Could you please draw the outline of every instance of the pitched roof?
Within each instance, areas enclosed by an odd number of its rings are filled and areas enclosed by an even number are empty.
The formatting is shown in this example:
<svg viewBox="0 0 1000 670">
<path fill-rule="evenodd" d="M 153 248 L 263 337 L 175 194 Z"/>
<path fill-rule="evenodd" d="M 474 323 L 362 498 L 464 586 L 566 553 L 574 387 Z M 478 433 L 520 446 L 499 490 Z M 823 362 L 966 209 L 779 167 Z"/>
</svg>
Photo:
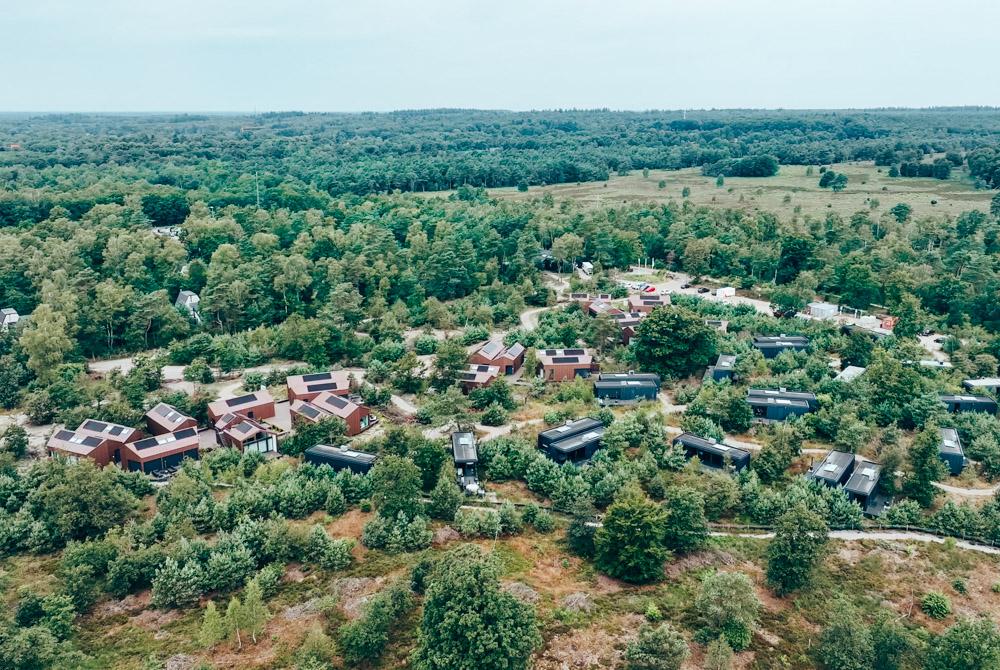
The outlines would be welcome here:
<svg viewBox="0 0 1000 670">
<path fill-rule="evenodd" d="M 157 423 L 168 426 L 175 426 L 193 419 L 182 413 L 172 406 L 166 403 L 160 402 L 145 413 L 147 417 L 151 417 Z"/>
<path fill-rule="evenodd" d="M 361 406 L 345 398 L 333 394 L 329 392 L 322 392 L 312 400 L 312 404 L 334 416 L 344 419 L 349 417 L 361 409 Z"/>
<path fill-rule="evenodd" d="M 549 349 L 538 351 L 538 358 L 542 365 L 565 364 L 578 364 L 590 366 L 594 357 L 584 349 L 576 348 L 568 349 Z"/>
<path fill-rule="evenodd" d="M 131 441 L 139 436 L 138 430 L 117 424 L 99 421 L 91 419 L 86 419 L 76 430 L 76 432 L 88 435 L 92 435 L 100 438 L 114 440 L 118 442 L 126 442 Z"/>
<path fill-rule="evenodd" d="M 143 460 L 198 448 L 199 444 L 198 430 L 194 428 L 187 428 L 179 431 L 143 439 L 131 444 L 130 448 Z"/>
</svg>

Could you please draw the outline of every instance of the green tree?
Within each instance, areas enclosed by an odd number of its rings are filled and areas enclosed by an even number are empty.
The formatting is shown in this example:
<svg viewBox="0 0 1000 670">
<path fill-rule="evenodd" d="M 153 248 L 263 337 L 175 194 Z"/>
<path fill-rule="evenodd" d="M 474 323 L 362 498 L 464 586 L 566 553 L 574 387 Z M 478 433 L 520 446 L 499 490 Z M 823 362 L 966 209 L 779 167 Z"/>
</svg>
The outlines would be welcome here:
<svg viewBox="0 0 1000 670">
<path fill-rule="evenodd" d="M 831 181 L 829 185 L 834 192 L 841 192 L 846 188 L 849 180 L 845 174 L 841 173 L 837 173 L 835 177 Z"/>
<path fill-rule="evenodd" d="M 652 581 L 662 577 L 664 563 L 670 555 L 664 544 L 664 532 L 667 515 L 663 508 L 650 500 L 636 487 L 630 487 L 608 508 L 601 527 L 596 531 L 594 539 L 596 565 L 602 571 L 612 576 L 629 582 L 640 583 Z"/>
<path fill-rule="evenodd" d="M 925 662 L 925 670 L 994 670 L 1000 666 L 1000 636 L 995 623 L 987 618 L 979 619 L 962 619 L 932 640 Z"/>
<path fill-rule="evenodd" d="M 380 516 L 394 520 L 401 511 L 409 519 L 420 513 L 422 492 L 420 471 L 410 459 L 393 455 L 386 455 L 379 459 L 370 474 L 372 490 L 372 501 Z"/>
<path fill-rule="evenodd" d="M 199 641 L 205 648 L 212 648 L 228 636 L 228 634 L 222 614 L 218 610 L 214 602 L 209 600 L 204 611 L 202 623 L 199 633 Z"/>
<path fill-rule="evenodd" d="M 256 578 L 250 580 L 244 590 L 244 597 L 242 602 L 240 620 L 254 643 L 257 644 L 257 638 L 263 631 L 271 615 L 263 599 L 263 594 L 259 583 Z"/>
<path fill-rule="evenodd" d="M 703 496 L 698 490 L 684 486 L 679 486 L 668 489 L 662 505 L 666 513 L 666 520 L 664 526 L 664 544 L 669 550 L 679 553 L 690 553 L 701 549 L 706 545 L 709 535 L 708 521 L 705 515 L 705 505 Z"/>
<path fill-rule="evenodd" d="M 716 572 L 704 577 L 695 604 L 695 609 L 706 630 L 714 637 L 723 636 L 732 650 L 741 651 L 749 645 L 753 629 L 756 625 L 760 614 L 761 604 L 756 595 L 752 581 L 744 574 L 736 572 Z"/>
<path fill-rule="evenodd" d="M 540 642 L 534 609 L 500 588 L 500 567 L 494 557 L 483 553 L 481 549 L 473 545 L 462 545 L 446 553 L 435 566 L 426 592 L 417 648 L 412 659 L 414 670 L 518 670 L 526 668 L 531 654 Z"/>
<path fill-rule="evenodd" d="M 455 470 L 451 464 L 445 462 L 440 469 L 438 480 L 430 494 L 430 501 L 427 510 L 431 517 L 451 522 L 463 501 L 463 495 L 456 483 Z"/>
<path fill-rule="evenodd" d="M 923 507 L 929 507 L 940 491 L 933 483 L 944 478 L 946 471 L 938 453 L 940 438 L 939 428 L 932 423 L 926 427 L 914 440 L 909 450 L 909 471 L 904 482 L 904 492 Z"/>
<path fill-rule="evenodd" d="M 704 670 L 732 670 L 734 652 L 724 638 L 717 638 L 709 643 L 706 649 L 704 665 Z"/>
<path fill-rule="evenodd" d="M 690 654 L 687 644 L 682 635 L 668 623 L 663 623 L 656 626 L 644 624 L 640 627 L 637 640 L 629 644 L 626 648 L 624 656 L 628 670 L 679 670 Z"/>
<path fill-rule="evenodd" d="M 45 303 L 38 305 L 32 314 L 30 321 L 21 334 L 20 341 L 21 346 L 28 357 L 27 366 L 42 380 L 51 380 L 66 357 L 74 348 L 74 344 L 67 333 L 68 329 L 66 319 Z"/>
<path fill-rule="evenodd" d="M 17 424 L 12 424 L 7 427 L 2 436 L 2 450 L 12 454 L 16 458 L 22 458 L 27 452 L 29 442 L 26 430 L 21 426 Z"/>
<path fill-rule="evenodd" d="M 579 236 L 573 233 L 567 233 L 553 240 L 551 250 L 552 255 L 561 265 L 572 264 L 583 255 L 584 247 L 584 240 Z"/>
<path fill-rule="evenodd" d="M 703 317 L 684 307 L 668 307 L 653 310 L 640 324 L 634 343 L 636 361 L 644 371 L 655 372 L 670 378 L 684 377 L 709 364 L 717 354 L 717 337 L 715 329 L 705 325 Z"/>
<path fill-rule="evenodd" d="M 237 649 L 242 649 L 242 630 L 245 626 L 244 617 L 244 609 L 241 602 L 236 596 L 232 596 L 228 604 L 224 620 L 224 627 L 228 635 L 235 636 L 237 643 Z"/>
<path fill-rule="evenodd" d="M 892 215 L 896 218 L 897 222 L 901 224 L 906 222 L 909 218 L 912 211 L 912 207 L 905 203 L 898 203 L 889 210 Z"/>
<path fill-rule="evenodd" d="M 715 184 L 717 188 L 722 188 L 725 183 L 725 179 L 724 177 L 721 173 L 716 179 L 716 180 Z"/>
<path fill-rule="evenodd" d="M 834 608 L 829 622 L 821 634 L 817 655 L 818 664 L 827 670 L 870 670 L 874 668 L 875 652 L 873 637 L 870 629 L 863 621 L 858 611 L 844 602 L 840 602 Z"/>
<path fill-rule="evenodd" d="M 771 586 L 780 596 L 802 588 L 808 581 L 824 555 L 828 539 L 828 527 L 822 517 L 810 510 L 802 503 L 798 503 L 793 506 L 778 519 L 775 528 L 775 535 L 768 547 L 767 579 Z"/>
</svg>

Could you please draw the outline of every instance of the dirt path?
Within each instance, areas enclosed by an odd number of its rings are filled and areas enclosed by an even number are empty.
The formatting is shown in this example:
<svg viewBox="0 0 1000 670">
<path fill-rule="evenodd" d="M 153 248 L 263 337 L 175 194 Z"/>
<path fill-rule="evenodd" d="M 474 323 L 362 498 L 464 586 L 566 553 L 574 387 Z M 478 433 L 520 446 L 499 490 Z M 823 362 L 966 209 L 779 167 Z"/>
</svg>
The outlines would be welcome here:
<svg viewBox="0 0 1000 670">
<path fill-rule="evenodd" d="M 840 530 L 829 532 L 829 538 L 847 541 L 878 540 L 885 541 L 907 541 L 927 543 L 944 543 L 946 539 L 951 539 L 961 548 L 982 553 L 994 555 L 1000 555 L 1000 548 L 976 544 L 955 538 L 946 538 L 923 533 L 906 531 L 874 531 Z M 714 531 L 709 534 L 718 537 L 737 537 L 755 539 L 772 539 L 775 534 L 771 532 L 745 533 Z"/>
<path fill-rule="evenodd" d="M 958 487 L 937 482 L 932 482 L 934 486 L 946 492 L 962 496 L 975 497 L 990 497 L 996 494 L 1000 489 L 1000 485 L 995 485 L 988 488 L 966 488 Z"/>
</svg>

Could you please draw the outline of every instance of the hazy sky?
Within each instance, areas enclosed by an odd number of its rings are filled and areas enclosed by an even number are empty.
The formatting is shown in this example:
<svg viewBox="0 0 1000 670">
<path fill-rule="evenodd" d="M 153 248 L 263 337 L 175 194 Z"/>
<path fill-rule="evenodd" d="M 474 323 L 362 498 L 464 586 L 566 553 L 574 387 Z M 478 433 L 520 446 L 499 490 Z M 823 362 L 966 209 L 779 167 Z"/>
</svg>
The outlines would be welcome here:
<svg viewBox="0 0 1000 670">
<path fill-rule="evenodd" d="M 500 0 L 485 2 L 464 0 L 3 0 L 0 4 L 0 60 L 3 64 L 0 111 L 225 111 L 278 110 L 343 111 L 441 107 L 509 108 L 602 107 L 621 109 L 736 107 L 853 107 L 1000 104 L 999 3 L 985 0 Z"/>
</svg>

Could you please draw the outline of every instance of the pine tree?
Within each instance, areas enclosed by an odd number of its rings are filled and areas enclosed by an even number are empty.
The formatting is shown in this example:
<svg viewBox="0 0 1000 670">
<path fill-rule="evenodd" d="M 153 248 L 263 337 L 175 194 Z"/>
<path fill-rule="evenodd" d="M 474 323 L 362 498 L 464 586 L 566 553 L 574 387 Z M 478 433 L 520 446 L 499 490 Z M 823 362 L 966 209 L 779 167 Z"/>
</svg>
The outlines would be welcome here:
<svg viewBox="0 0 1000 670">
<path fill-rule="evenodd" d="M 940 492 L 932 483 L 944 478 L 945 470 L 938 453 L 939 431 L 937 425 L 929 424 L 915 439 L 909 450 L 910 471 L 904 486 L 905 493 L 925 508 L 930 506 L 935 498 Z"/>
<path fill-rule="evenodd" d="M 213 647 L 227 636 L 226 623 L 216 607 L 214 601 L 209 601 L 204 612 L 202 625 L 199 634 L 199 640 L 203 646 L 209 648 Z"/>
<path fill-rule="evenodd" d="M 769 543 L 768 554 L 767 579 L 778 594 L 782 595 L 797 590 L 806 584 L 814 569 L 821 559 L 828 540 L 828 528 L 822 517 L 807 508 L 804 503 L 799 502 L 778 519 L 774 539 Z"/>
</svg>

